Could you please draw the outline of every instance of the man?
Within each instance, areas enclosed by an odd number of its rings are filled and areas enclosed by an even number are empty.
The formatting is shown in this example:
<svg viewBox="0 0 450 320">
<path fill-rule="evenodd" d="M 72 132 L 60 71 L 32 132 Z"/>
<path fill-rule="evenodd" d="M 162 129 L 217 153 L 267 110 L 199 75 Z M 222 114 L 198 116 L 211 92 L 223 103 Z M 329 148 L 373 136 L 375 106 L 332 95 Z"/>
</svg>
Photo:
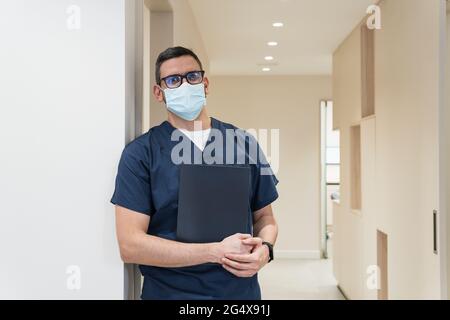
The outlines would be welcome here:
<svg viewBox="0 0 450 320">
<path fill-rule="evenodd" d="M 126 146 L 119 164 L 115 191 L 111 201 L 116 207 L 116 226 L 121 256 L 124 262 L 139 264 L 144 280 L 141 299 L 230 299 L 235 300 L 262 299 L 256 273 L 273 258 L 272 247 L 276 240 L 278 229 L 270 204 L 279 197 L 275 187 L 278 181 L 274 175 L 262 174 L 265 160 L 251 163 L 251 194 L 248 211 L 250 224 L 246 234 L 235 234 L 217 243 L 190 244 L 176 241 L 177 214 L 179 179 L 179 165 L 174 163 L 171 152 L 176 144 L 171 138 L 174 131 L 181 131 L 198 153 L 202 154 L 212 129 L 222 132 L 237 128 L 208 116 L 205 105 L 209 87 L 208 78 L 204 76 L 201 62 L 195 53 L 183 47 L 174 47 L 166 50 L 159 55 L 156 64 L 156 84 L 153 89 L 153 94 L 159 102 L 164 102 L 168 110 L 168 120 L 153 128 Z M 201 123 L 201 128 L 194 133 L 194 123 Z"/>
</svg>

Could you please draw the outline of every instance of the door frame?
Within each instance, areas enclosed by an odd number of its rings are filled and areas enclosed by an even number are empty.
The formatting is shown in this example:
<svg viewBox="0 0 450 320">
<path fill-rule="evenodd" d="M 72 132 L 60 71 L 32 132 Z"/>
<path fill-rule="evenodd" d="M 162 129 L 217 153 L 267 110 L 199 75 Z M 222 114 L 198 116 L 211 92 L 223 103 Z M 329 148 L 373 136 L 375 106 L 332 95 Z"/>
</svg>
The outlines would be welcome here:
<svg viewBox="0 0 450 320">
<path fill-rule="evenodd" d="M 326 230 L 327 226 L 327 203 L 326 180 L 326 114 L 327 100 L 321 100 L 320 103 L 320 245 L 321 257 L 326 259 L 328 257 L 327 238 Z"/>
<path fill-rule="evenodd" d="M 149 72 L 145 68 L 144 57 L 146 57 L 144 35 L 144 26 L 148 8 L 144 5 L 144 0 L 127 0 L 125 3 L 125 45 L 126 49 L 125 54 L 125 66 L 126 127 L 125 140 L 127 144 L 143 133 L 144 121 L 145 80 Z M 124 300 L 140 300 L 142 284 L 142 278 L 138 266 L 134 264 L 124 264 Z"/>
</svg>

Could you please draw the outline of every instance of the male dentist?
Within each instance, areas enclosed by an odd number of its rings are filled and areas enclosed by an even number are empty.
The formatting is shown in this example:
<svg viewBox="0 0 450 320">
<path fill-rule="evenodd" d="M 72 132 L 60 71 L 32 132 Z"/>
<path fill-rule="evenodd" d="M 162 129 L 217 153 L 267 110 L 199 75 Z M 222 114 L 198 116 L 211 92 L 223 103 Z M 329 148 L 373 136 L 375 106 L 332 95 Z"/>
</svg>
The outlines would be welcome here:
<svg viewBox="0 0 450 320">
<path fill-rule="evenodd" d="M 190 244 L 176 241 L 179 177 L 179 166 L 173 162 L 171 150 L 178 143 L 170 138 L 176 129 L 185 136 L 200 155 L 210 141 L 211 129 L 221 132 L 225 135 L 227 130 L 238 130 L 235 126 L 208 116 L 206 105 L 209 83 L 199 59 L 193 51 L 182 47 L 172 47 L 161 53 L 156 62 L 156 83 L 152 91 L 158 101 L 165 104 L 168 112 L 168 119 L 136 139 L 125 147 L 119 163 L 114 192 L 111 202 L 116 205 L 116 226 L 121 256 L 124 262 L 138 264 L 144 277 L 141 299 L 203 300 L 208 299 L 233 300 L 261 300 L 261 292 L 256 273 L 273 259 L 273 247 L 277 237 L 278 229 L 271 205 L 278 197 L 276 186 L 278 181 L 274 174 L 263 173 L 271 169 L 261 152 L 257 162 L 245 150 L 246 162 L 251 168 L 251 189 L 248 208 L 249 222 L 247 234 L 235 234 L 217 243 Z M 257 144 L 256 140 L 249 139 L 248 143 Z M 194 122 L 201 123 L 201 127 L 194 127 Z"/>
</svg>

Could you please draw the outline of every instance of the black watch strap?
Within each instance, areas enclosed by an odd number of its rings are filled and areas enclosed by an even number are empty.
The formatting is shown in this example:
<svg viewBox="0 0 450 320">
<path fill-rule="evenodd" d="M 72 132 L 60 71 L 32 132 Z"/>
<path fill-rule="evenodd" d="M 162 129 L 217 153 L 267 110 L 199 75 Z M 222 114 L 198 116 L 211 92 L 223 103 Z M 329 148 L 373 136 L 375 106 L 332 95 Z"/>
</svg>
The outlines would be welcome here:
<svg viewBox="0 0 450 320">
<path fill-rule="evenodd" d="M 273 245 L 271 243 L 267 242 L 263 242 L 263 245 L 266 245 L 269 249 L 269 259 L 268 263 L 272 261 L 273 259 L 274 261 Z"/>
</svg>

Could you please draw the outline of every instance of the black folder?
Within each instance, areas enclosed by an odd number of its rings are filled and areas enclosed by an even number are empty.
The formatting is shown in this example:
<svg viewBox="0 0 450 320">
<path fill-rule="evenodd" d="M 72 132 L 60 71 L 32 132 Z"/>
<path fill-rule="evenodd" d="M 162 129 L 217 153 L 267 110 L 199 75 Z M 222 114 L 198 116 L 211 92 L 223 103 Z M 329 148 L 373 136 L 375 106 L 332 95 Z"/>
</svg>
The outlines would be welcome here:
<svg viewBox="0 0 450 320">
<path fill-rule="evenodd" d="M 194 243 L 220 242 L 225 238 L 236 233 L 248 233 L 250 181 L 250 166 L 204 165 L 181 165 L 180 174 L 177 226 L 177 240 L 181 242 Z"/>
</svg>

